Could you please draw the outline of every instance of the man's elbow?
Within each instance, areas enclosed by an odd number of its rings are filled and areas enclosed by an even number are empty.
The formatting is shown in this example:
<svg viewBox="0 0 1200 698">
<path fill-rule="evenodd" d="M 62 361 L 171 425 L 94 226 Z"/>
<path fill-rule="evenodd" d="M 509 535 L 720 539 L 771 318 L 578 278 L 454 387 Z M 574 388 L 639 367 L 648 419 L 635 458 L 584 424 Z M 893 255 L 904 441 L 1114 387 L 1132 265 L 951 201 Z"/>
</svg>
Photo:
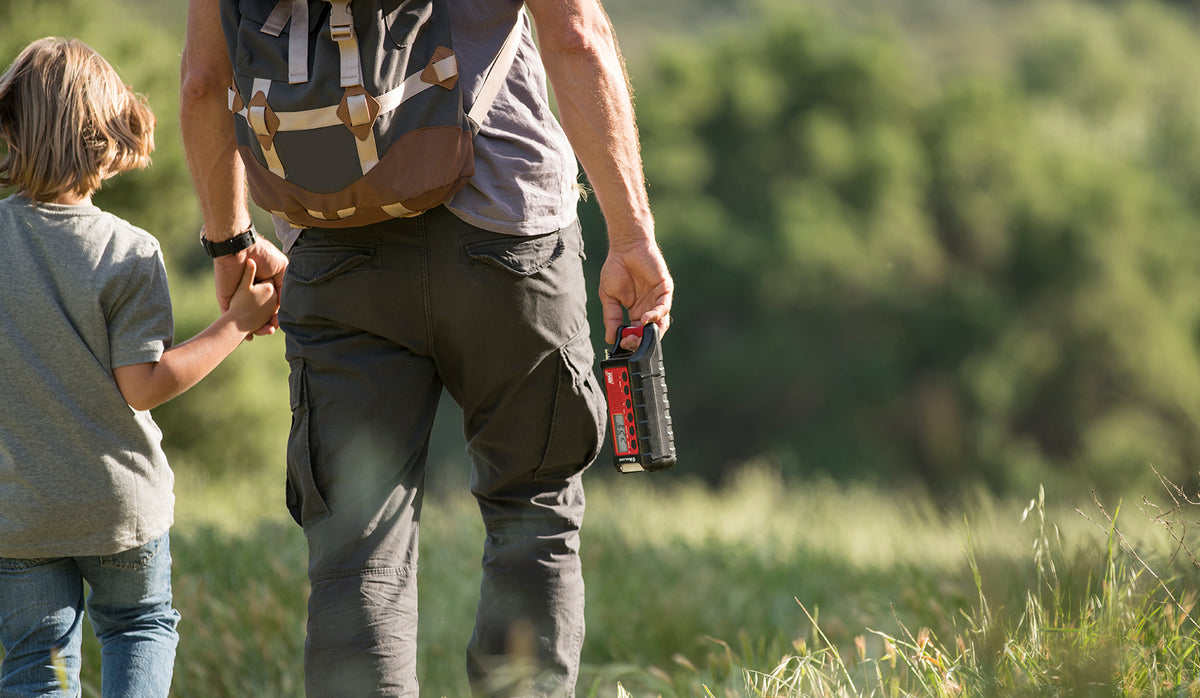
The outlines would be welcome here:
<svg viewBox="0 0 1200 698">
<path fill-rule="evenodd" d="M 600 56 L 615 49 L 615 38 L 606 17 L 601 14 L 597 15 L 584 14 L 574 16 L 570 20 L 553 27 L 539 27 L 539 46 L 542 52 L 548 56 L 559 58 Z"/>
<path fill-rule="evenodd" d="M 230 84 L 230 76 L 228 71 L 215 69 L 210 63 L 192 60 L 185 54 L 180 71 L 181 99 L 184 104 L 196 104 L 211 100 L 224 102 L 227 98 L 227 91 Z"/>
</svg>

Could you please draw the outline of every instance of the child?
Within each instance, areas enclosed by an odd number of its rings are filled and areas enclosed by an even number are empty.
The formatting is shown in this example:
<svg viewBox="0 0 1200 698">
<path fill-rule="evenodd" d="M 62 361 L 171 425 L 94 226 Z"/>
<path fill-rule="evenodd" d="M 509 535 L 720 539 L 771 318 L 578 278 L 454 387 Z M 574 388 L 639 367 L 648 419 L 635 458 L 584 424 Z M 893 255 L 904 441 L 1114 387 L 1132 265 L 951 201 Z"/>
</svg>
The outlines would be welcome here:
<svg viewBox="0 0 1200 698">
<path fill-rule="evenodd" d="M 155 117 L 101 56 L 80 41 L 48 38 L 30 44 L 0 78 L 0 137 L 8 147 L 0 166 L 0 187 L 15 187 L 16 194 L 0 201 L 0 642 L 6 654 L 0 667 L 0 695 L 78 695 L 85 580 L 91 588 L 85 605 L 102 648 L 102 684 L 104 696 L 167 696 L 171 682 L 179 616 L 172 606 L 168 529 L 173 520 L 173 476 L 160 446 L 161 434 L 147 411 L 196 384 L 247 337 L 270 321 L 279 303 L 271 284 L 253 283 L 254 265 L 249 261 L 228 311 L 193 339 L 172 347 L 173 319 L 159 243 L 147 233 L 90 204 L 103 179 L 148 165 Z"/>
</svg>

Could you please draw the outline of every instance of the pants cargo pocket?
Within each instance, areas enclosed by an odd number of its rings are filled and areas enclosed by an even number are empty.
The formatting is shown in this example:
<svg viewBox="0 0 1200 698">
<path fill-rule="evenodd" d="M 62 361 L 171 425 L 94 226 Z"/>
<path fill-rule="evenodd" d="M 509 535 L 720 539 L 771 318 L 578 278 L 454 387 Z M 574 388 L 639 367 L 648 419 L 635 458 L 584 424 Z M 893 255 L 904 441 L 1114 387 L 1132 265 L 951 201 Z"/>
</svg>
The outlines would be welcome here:
<svg viewBox="0 0 1200 698">
<path fill-rule="evenodd" d="M 322 495 L 317 487 L 313 471 L 311 419 L 305 362 L 296 359 L 291 365 L 289 385 L 292 419 L 287 448 L 286 504 L 293 518 L 302 526 L 306 527 L 327 517 L 328 509 Z"/>
<path fill-rule="evenodd" d="M 586 332 L 582 332 L 558 350 L 559 372 L 546 450 L 534 477 L 539 480 L 567 478 L 585 469 L 598 455 L 603 441 L 605 425 L 604 396 L 591 368 L 594 355 Z"/>
</svg>

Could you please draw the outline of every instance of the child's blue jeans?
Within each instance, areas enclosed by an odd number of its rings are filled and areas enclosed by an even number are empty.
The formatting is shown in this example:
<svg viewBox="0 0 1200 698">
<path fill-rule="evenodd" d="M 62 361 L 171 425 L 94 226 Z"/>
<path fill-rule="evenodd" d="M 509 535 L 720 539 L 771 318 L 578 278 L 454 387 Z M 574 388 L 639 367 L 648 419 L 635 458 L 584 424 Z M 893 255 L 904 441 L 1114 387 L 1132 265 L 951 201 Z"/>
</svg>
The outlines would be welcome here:
<svg viewBox="0 0 1200 698">
<path fill-rule="evenodd" d="M 81 696 L 80 675 L 85 580 L 91 588 L 85 604 L 94 630 L 102 648 L 101 695 L 106 696 L 166 697 L 169 692 L 178 637 L 176 627 L 180 616 L 172 605 L 169 533 L 146 545 L 116 554 L 89 557 L 24 559 L 0 558 L 0 642 L 6 653 L 0 667 L 0 698 L 35 696 Z"/>
</svg>

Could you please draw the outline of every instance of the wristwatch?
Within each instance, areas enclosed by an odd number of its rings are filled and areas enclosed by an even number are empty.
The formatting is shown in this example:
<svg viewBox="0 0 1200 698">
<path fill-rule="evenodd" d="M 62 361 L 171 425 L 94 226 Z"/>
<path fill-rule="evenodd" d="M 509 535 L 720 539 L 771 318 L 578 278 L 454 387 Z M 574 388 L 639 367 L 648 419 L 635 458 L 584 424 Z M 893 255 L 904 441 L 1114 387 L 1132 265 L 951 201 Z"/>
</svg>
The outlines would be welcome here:
<svg viewBox="0 0 1200 698">
<path fill-rule="evenodd" d="M 256 240 L 254 227 L 252 223 L 247 230 L 227 240 L 216 242 L 209 241 L 204 235 L 203 227 L 201 230 L 200 241 L 206 252 L 211 258 L 215 258 L 237 253 L 255 244 Z"/>
</svg>

